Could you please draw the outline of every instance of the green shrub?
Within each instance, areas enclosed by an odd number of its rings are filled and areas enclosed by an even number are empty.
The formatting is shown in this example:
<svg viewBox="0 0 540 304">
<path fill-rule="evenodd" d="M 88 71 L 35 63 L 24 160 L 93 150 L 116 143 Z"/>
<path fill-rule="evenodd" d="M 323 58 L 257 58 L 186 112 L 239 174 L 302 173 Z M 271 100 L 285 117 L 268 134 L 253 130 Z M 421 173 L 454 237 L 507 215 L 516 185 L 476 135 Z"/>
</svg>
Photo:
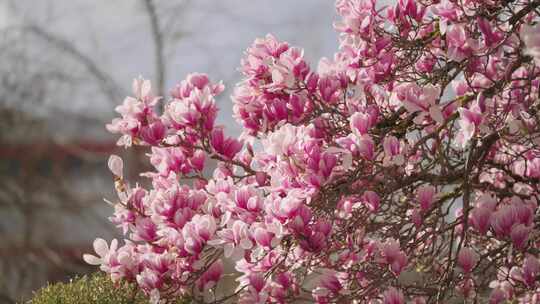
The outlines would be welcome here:
<svg viewBox="0 0 540 304">
<path fill-rule="evenodd" d="M 115 286 L 108 277 L 102 274 L 94 274 L 77 278 L 68 283 L 60 283 L 49 285 L 36 292 L 33 298 L 27 304 L 139 304 L 148 303 L 148 299 L 132 285 L 126 284 L 122 284 Z M 190 303 L 190 300 L 180 300 L 176 303 Z"/>
</svg>

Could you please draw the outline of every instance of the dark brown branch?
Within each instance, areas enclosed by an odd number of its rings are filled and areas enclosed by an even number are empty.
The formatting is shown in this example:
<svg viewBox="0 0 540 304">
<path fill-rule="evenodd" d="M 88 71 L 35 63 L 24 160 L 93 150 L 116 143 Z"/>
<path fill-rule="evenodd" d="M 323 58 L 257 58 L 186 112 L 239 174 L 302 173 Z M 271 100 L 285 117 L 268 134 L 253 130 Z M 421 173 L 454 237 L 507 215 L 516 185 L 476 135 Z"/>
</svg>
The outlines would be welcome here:
<svg viewBox="0 0 540 304">
<path fill-rule="evenodd" d="M 152 0 L 143 0 L 146 11 L 150 20 L 150 24 L 152 36 L 154 43 L 155 51 L 155 71 L 158 91 L 157 92 L 158 95 L 163 96 L 165 92 L 165 83 L 166 69 L 164 59 L 164 47 L 163 37 L 158 20 L 155 6 Z"/>
</svg>

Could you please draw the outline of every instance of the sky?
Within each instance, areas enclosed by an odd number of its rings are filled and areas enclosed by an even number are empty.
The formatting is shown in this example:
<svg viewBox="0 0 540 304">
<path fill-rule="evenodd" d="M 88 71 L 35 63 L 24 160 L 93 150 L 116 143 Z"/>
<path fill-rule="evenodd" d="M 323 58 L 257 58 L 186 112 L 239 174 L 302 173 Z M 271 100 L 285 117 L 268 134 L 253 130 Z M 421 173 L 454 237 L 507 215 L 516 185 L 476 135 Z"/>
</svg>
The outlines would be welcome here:
<svg viewBox="0 0 540 304">
<path fill-rule="evenodd" d="M 306 57 L 312 64 L 312 68 L 316 68 L 318 59 L 324 56 L 331 57 L 337 49 L 337 34 L 331 25 L 336 18 L 333 0 L 257 1 L 231 0 L 227 1 L 201 0 L 188 2 L 154 0 L 163 26 L 172 29 L 167 31 L 168 39 L 165 46 L 167 68 L 166 87 L 170 88 L 191 72 L 207 72 L 212 80 L 224 80 L 227 90 L 218 101 L 221 111 L 217 123 L 224 124 L 232 134 L 240 134 L 241 128 L 232 118 L 232 103 L 229 97 L 235 84 L 240 78 L 238 67 L 244 51 L 256 38 L 271 33 L 281 40 L 287 41 L 292 45 L 304 48 Z M 154 81 L 154 48 L 147 15 L 142 0 L 72 0 L 68 1 L 48 0 L 6 0 L 0 7 L 0 26 L 15 26 L 28 23 L 38 25 L 54 35 L 72 43 L 81 52 L 93 60 L 102 70 L 106 71 L 125 92 L 129 91 L 132 79 L 140 75 Z M 81 87 L 68 98 L 58 98 L 48 102 L 48 106 L 105 120 L 112 119 L 114 106 L 122 101 L 92 96 L 92 87 Z M 73 72 L 79 73 L 80 69 Z"/>
</svg>

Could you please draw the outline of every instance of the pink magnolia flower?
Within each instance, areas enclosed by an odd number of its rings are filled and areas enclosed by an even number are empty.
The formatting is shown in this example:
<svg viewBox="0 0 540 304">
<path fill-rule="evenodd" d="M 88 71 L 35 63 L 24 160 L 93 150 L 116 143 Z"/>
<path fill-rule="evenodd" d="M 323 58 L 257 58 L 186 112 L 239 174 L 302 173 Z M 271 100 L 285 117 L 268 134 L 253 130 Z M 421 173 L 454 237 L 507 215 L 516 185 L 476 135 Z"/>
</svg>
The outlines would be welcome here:
<svg viewBox="0 0 540 304">
<path fill-rule="evenodd" d="M 443 0 L 435 5 L 431 7 L 433 13 L 440 18 L 439 23 L 439 27 L 442 34 L 446 33 L 449 22 L 454 21 L 458 18 L 458 13 L 460 12 L 457 8 L 454 3 L 448 0 Z"/>
<path fill-rule="evenodd" d="M 261 246 L 268 248 L 274 247 L 277 246 L 277 240 L 274 236 L 274 233 L 265 229 L 261 227 L 258 227 L 254 229 L 253 233 L 253 237 L 257 243 Z"/>
<path fill-rule="evenodd" d="M 491 222 L 491 226 L 494 230 L 497 235 L 501 236 L 510 235 L 512 227 L 515 223 L 515 217 L 512 210 L 511 206 L 504 206 L 492 214 L 490 222 Z"/>
<path fill-rule="evenodd" d="M 462 107 L 458 109 L 460 116 L 459 124 L 460 126 L 460 131 L 458 139 L 458 144 L 463 147 L 471 140 L 483 120 L 482 112 L 480 108 L 477 104 L 468 109 Z"/>
<path fill-rule="evenodd" d="M 495 232 L 499 236 L 510 236 L 515 225 L 522 224 L 529 227 L 532 223 L 532 216 L 533 214 L 531 208 L 523 203 L 519 198 L 513 197 L 510 203 L 500 207 L 491 217 L 491 225 Z M 514 236 L 519 245 L 521 241 L 525 241 L 524 237 L 527 235 L 525 227 L 523 227 L 515 231 Z"/>
<path fill-rule="evenodd" d="M 528 241 L 530 232 L 531 232 L 532 228 L 524 225 L 525 224 L 517 224 L 519 225 L 514 225 L 511 230 L 510 236 L 513 243 L 515 247 L 519 249 L 523 249 L 526 245 Z"/>
<path fill-rule="evenodd" d="M 127 146 L 131 146 L 134 138 L 139 138 L 149 140 L 148 144 L 156 144 L 164 136 L 164 130 L 160 124 L 160 119 L 156 114 L 153 109 L 158 102 L 160 98 L 152 96 L 150 81 L 140 78 L 133 81 L 133 91 L 136 97 L 128 97 L 124 100 L 123 104 L 115 108 L 116 112 L 120 113 L 123 118 L 115 118 L 111 123 L 106 126 L 107 130 L 113 133 L 124 134 L 116 144 Z"/>
<path fill-rule="evenodd" d="M 511 206 L 515 214 L 515 218 L 517 222 L 528 226 L 532 225 L 534 220 L 534 216 L 536 205 L 535 203 L 531 204 L 524 202 L 517 196 L 513 196 L 511 199 Z"/>
<path fill-rule="evenodd" d="M 140 130 L 140 136 L 143 141 L 149 144 L 154 145 L 158 144 L 163 140 L 165 136 L 166 128 L 164 124 L 161 120 L 155 120 L 155 121 L 148 124 L 149 125 L 143 126 Z"/>
<path fill-rule="evenodd" d="M 478 261 L 478 255 L 472 249 L 465 247 L 463 248 L 462 248 L 458 254 L 458 260 L 457 258 L 458 265 L 462 268 L 464 272 L 468 273 L 471 272 L 474 267 Z"/>
<path fill-rule="evenodd" d="M 229 159 L 233 159 L 236 154 L 241 150 L 242 146 L 241 142 L 232 138 L 226 137 L 225 136 L 222 129 L 218 128 L 213 130 L 211 134 L 211 138 L 210 143 L 213 149 L 219 154 Z"/>
<path fill-rule="evenodd" d="M 516 267 L 518 266 L 513 267 L 510 272 L 510 276 L 517 280 L 522 282 L 529 288 L 533 288 L 537 285 L 538 279 L 539 274 L 540 276 L 540 263 L 537 258 L 532 255 L 527 254 L 524 260 L 521 268 Z"/>
<path fill-rule="evenodd" d="M 142 241 L 151 242 L 157 239 L 158 235 L 157 234 L 157 227 L 155 223 L 149 218 L 143 217 L 136 218 L 134 227 L 132 228 L 133 232 L 131 238 L 135 241 Z"/>
<path fill-rule="evenodd" d="M 237 207 L 247 210 L 256 212 L 260 210 L 262 206 L 262 203 L 258 195 L 254 189 L 250 187 L 244 186 L 234 192 L 234 200 Z"/>
<path fill-rule="evenodd" d="M 174 147 L 166 148 L 161 148 L 153 147 L 152 152 L 150 156 L 150 162 L 157 170 L 162 176 L 168 176 L 172 172 L 178 172 L 187 173 L 191 171 L 187 163 L 185 154 L 182 149 Z"/>
<path fill-rule="evenodd" d="M 475 296 L 476 292 L 474 284 L 475 284 L 472 278 L 468 276 L 465 276 L 458 284 L 455 289 L 461 294 L 463 295 L 463 297 L 467 299 Z"/>
<path fill-rule="evenodd" d="M 189 163 L 191 167 L 197 171 L 203 171 L 205 163 L 206 154 L 205 152 L 201 150 L 198 150 L 194 152 L 192 157 L 190 158 L 189 159 Z"/>
<path fill-rule="evenodd" d="M 138 284 L 143 290 L 150 291 L 159 289 L 163 283 L 163 281 L 160 277 L 154 270 L 147 268 L 140 273 L 136 276 L 136 280 Z"/>
<path fill-rule="evenodd" d="M 111 172 L 116 176 L 122 178 L 123 176 L 123 162 L 121 158 L 119 156 L 115 155 L 111 155 L 109 158 L 108 163 L 108 167 Z"/>
<path fill-rule="evenodd" d="M 174 100 L 168 104 L 167 111 L 171 122 L 179 127 L 184 126 L 189 126 L 196 127 L 201 117 L 201 113 L 197 109 L 196 105 L 187 101 L 178 99 L 179 100 Z"/>
<path fill-rule="evenodd" d="M 452 24 L 447 27 L 446 33 L 446 41 L 448 48 L 448 57 L 453 60 L 458 61 L 458 62 L 464 60 L 472 52 L 471 47 L 471 41 L 468 33 L 466 29 L 463 24 Z"/>
<path fill-rule="evenodd" d="M 416 208 L 412 209 L 411 209 L 407 212 L 410 217 L 416 228 L 420 228 L 422 226 L 423 222 L 423 218 L 420 209 Z"/>
<path fill-rule="evenodd" d="M 490 294 L 489 303 L 490 304 L 500 304 L 505 303 L 503 302 L 507 300 L 505 293 L 501 290 L 502 289 L 496 288 L 495 289 L 494 288 Z"/>
<path fill-rule="evenodd" d="M 365 135 L 359 138 L 358 137 L 357 145 L 357 149 L 360 155 L 364 158 L 368 160 L 372 160 L 374 157 L 374 147 L 375 145 L 372 139 L 369 135 Z"/>
<path fill-rule="evenodd" d="M 293 152 L 294 146 L 296 139 L 300 137 L 307 136 L 305 128 L 297 127 L 293 126 L 289 124 L 286 124 L 274 132 L 270 133 L 263 142 L 264 147 L 267 152 L 271 155 L 289 155 Z"/>
<path fill-rule="evenodd" d="M 197 287 L 198 285 L 199 290 L 203 291 L 204 290 L 208 290 L 214 287 L 220 279 L 223 273 L 223 264 L 221 260 L 218 260 L 212 264 L 201 276 L 197 282 Z"/>
<path fill-rule="evenodd" d="M 503 36 L 500 32 L 494 31 L 493 32 L 494 27 L 491 25 L 487 19 L 480 17 L 477 19 L 478 26 L 484 38 L 485 42 L 488 47 L 490 47 L 494 45 L 500 41 L 503 37 Z"/>
<path fill-rule="evenodd" d="M 399 290 L 393 287 L 391 287 L 383 293 L 383 303 L 386 304 L 403 304 L 405 303 L 405 299 L 403 293 Z"/>
<path fill-rule="evenodd" d="M 362 203 L 363 203 L 368 207 L 370 211 L 375 212 L 379 209 L 380 201 L 380 197 L 375 192 L 371 191 L 365 191 L 363 195 L 362 196 Z"/>
<path fill-rule="evenodd" d="M 217 233 L 218 238 L 211 240 L 208 244 L 215 245 L 224 245 L 224 256 L 227 258 L 238 259 L 242 257 L 245 250 L 253 248 L 253 244 L 249 237 L 248 229 L 248 225 L 241 221 L 238 220 L 233 222 L 229 222 L 229 227 L 231 228 L 226 228 L 219 231 Z"/>
<path fill-rule="evenodd" d="M 490 208 L 484 207 L 475 207 L 471 212 L 470 217 L 471 215 L 470 220 L 473 227 L 481 234 L 485 235 L 489 229 L 490 225 L 491 216 L 493 212 Z"/>
<path fill-rule="evenodd" d="M 350 118 L 350 125 L 351 129 L 353 132 L 357 137 L 361 137 L 363 135 L 367 134 L 371 126 L 371 122 L 372 120 L 369 114 L 367 113 L 355 112 Z"/>
<path fill-rule="evenodd" d="M 133 93 L 134 93 L 136 98 L 143 100 L 147 99 L 147 98 L 151 97 L 151 84 L 149 80 L 146 80 L 141 77 L 134 79 L 132 83 L 132 87 Z"/>
<path fill-rule="evenodd" d="M 539 259 L 531 255 L 527 255 L 525 259 L 523 264 L 522 273 L 523 281 L 530 287 L 537 285 L 538 281 L 538 277 L 540 274 L 540 264 Z"/>
<path fill-rule="evenodd" d="M 248 280 L 250 288 L 257 292 L 257 293 L 261 293 L 263 289 L 264 289 L 266 284 L 262 274 L 253 272 L 248 275 Z"/>
<path fill-rule="evenodd" d="M 426 304 L 427 302 L 426 298 L 424 297 L 415 297 L 412 302 L 412 304 Z"/>
<path fill-rule="evenodd" d="M 284 92 L 288 90 L 295 90 L 310 74 L 310 69 L 303 57 L 303 50 L 289 46 L 286 42 L 280 42 L 273 35 L 268 35 L 264 38 L 256 40 L 251 47 L 247 49 L 246 56 L 242 60 L 242 72 L 246 78 L 236 89 L 233 95 L 235 116 L 247 129 L 247 134 L 254 134 L 258 132 L 268 132 L 283 121 L 297 122 L 305 115 L 310 112 L 312 107 L 311 101 L 304 93 Z M 316 77 L 310 77 L 307 82 L 313 90 L 313 82 L 317 82 Z"/>
<path fill-rule="evenodd" d="M 416 197 L 421 209 L 424 211 L 428 211 L 431 207 L 436 197 L 437 192 L 435 187 L 430 185 L 423 185 L 417 189 Z"/>
<path fill-rule="evenodd" d="M 108 265 L 112 256 L 115 255 L 118 247 L 118 242 L 116 239 L 112 239 L 110 247 L 108 245 L 106 241 L 100 238 L 96 238 L 93 243 L 94 250 L 97 254 L 97 256 L 86 254 L 83 255 L 83 258 L 86 263 L 93 265 L 102 265 L 99 267 L 103 270 L 108 269 Z"/>
<path fill-rule="evenodd" d="M 391 157 L 396 156 L 400 154 L 400 143 L 398 139 L 394 136 L 388 136 L 384 138 L 383 144 L 384 150 L 387 155 Z"/>
<path fill-rule="evenodd" d="M 394 239 L 390 239 L 381 245 L 381 252 L 382 256 L 387 264 L 389 264 L 392 271 L 394 274 L 399 275 L 403 269 L 407 266 L 408 262 L 407 255 L 402 251 L 398 242 Z"/>
<path fill-rule="evenodd" d="M 209 215 L 201 215 L 203 216 L 196 214 L 192 219 L 191 223 L 192 223 L 196 233 L 200 237 L 206 241 L 210 239 L 213 235 L 217 229 L 216 225 L 215 218 Z"/>
<path fill-rule="evenodd" d="M 266 173 L 258 171 L 257 173 L 256 171 L 256 179 L 257 183 L 259 186 L 263 186 L 265 185 L 268 178 L 268 175 Z"/>
<path fill-rule="evenodd" d="M 324 271 L 320 278 L 320 285 L 331 292 L 332 293 L 336 294 L 340 292 L 340 291 L 343 287 L 339 280 L 337 276 L 337 274 L 332 271 Z"/>
<path fill-rule="evenodd" d="M 405 83 L 395 87 L 390 98 L 390 103 L 396 106 L 402 106 L 410 113 L 420 112 L 416 120 L 420 123 L 424 120 L 425 117 L 430 117 L 437 122 L 441 122 L 442 116 L 440 109 L 437 103 L 440 93 L 440 88 L 430 85 L 422 87 L 412 83 Z"/>
<path fill-rule="evenodd" d="M 182 235 L 184 242 L 184 249 L 189 253 L 195 255 L 199 254 L 202 250 L 204 245 L 212 238 L 217 228 L 215 222 L 215 218 L 208 215 L 204 215 L 196 214 L 191 221 L 187 223 L 182 229 Z"/>
<path fill-rule="evenodd" d="M 335 103 L 339 98 L 340 91 L 339 90 L 341 85 L 339 80 L 335 77 L 330 76 L 326 76 L 319 79 L 318 88 L 322 99 L 326 102 L 331 103 Z"/>
</svg>

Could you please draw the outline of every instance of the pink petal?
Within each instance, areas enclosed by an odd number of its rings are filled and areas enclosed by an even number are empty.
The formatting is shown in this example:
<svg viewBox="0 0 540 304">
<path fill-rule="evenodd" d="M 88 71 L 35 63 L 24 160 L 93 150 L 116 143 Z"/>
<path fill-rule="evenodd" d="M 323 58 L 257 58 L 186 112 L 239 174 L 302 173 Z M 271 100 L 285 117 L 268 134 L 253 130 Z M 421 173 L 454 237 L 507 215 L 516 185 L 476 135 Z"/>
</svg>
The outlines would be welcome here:
<svg viewBox="0 0 540 304">
<path fill-rule="evenodd" d="M 83 260 L 87 263 L 91 265 L 101 265 L 103 260 L 93 255 L 89 254 L 83 254 Z"/>
<path fill-rule="evenodd" d="M 109 251 L 109 249 L 108 245 L 106 241 L 100 238 L 96 238 L 93 243 L 93 246 L 95 251 L 98 255 L 102 257 L 106 255 Z"/>
<path fill-rule="evenodd" d="M 108 162 L 108 167 L 111 172 L 116 176 L 121 177 L 123 177 L 123 163 L 122 159 L 118 156 L 113 154 L 113 155 L 110 156 Z"/>
</svg>

